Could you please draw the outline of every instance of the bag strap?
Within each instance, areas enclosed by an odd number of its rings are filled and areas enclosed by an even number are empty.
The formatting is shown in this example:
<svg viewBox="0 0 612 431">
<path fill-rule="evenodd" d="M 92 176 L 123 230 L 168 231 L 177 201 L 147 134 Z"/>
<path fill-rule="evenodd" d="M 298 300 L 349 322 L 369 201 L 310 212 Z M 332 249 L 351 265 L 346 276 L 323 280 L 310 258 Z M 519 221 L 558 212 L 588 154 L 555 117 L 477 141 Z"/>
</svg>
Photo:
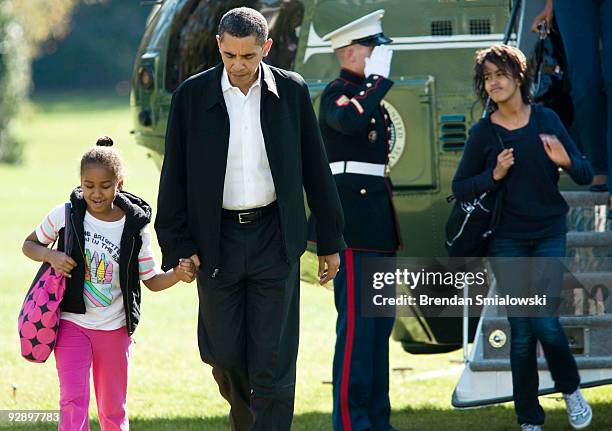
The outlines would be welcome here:
<svg viewBox="0 0 612 431">
<path fill-rule="evenodd" d="M 64 239 L 64 253 L 69 254 L 72 249 L 73 239 L 73 234 L 71 226 L 71 203 L 65 203 L 65 216 Z"/>
<path fill-rule="evenodd" d="M 490 128 L 500 145 L 503 151 L 506 147 L 499 133 L 495 127 L 494 123 L 491 120 L 491 118 L 490 113 L 487 117 L 488 123 Z"/>
</svg>

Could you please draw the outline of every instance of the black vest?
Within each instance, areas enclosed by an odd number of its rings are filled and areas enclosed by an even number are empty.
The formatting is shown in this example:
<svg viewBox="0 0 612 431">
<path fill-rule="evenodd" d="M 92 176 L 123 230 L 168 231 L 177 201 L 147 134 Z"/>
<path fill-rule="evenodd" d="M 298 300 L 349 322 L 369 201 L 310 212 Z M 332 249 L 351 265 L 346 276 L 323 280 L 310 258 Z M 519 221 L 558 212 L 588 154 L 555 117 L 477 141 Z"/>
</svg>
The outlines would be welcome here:
<svg viewBox="0 0 612 431">
<path fill-rule="evenodd" d="M 126 325 L 129 335 L 133 334 L 140 319 L 140 313 L 141 291 L 139 277 L 138 256 L 142 245 L 141 230 L 151 219 L 151 209 L 149 205 L 139 198 L 122 190 L 115 199 L 115 203 L 126 213 L 126 220 L 120 243 L 119 263 L 120 285 L 126 318 Z M 67 226 L 69 222 L 74 234 L 72 249 L 68 253 L 77 264 L 71 273 L 71 278 L 67 278 L 66 289 L 60 308 L 64 312 L 85 314 L 86 310 L 84 298 L 85 268 L 86 270 L 85 255 L 84 219 L 86 211 L 86 203 L 83 198 L 82 190 L 78 187 L 72 193 L 70 197 L 71 206 L 70 219 L 65 221 Z M 64 237 L 64 229 L 60 229 L 58 242 L 60 251 L 63 251 Z"/>
</svg>

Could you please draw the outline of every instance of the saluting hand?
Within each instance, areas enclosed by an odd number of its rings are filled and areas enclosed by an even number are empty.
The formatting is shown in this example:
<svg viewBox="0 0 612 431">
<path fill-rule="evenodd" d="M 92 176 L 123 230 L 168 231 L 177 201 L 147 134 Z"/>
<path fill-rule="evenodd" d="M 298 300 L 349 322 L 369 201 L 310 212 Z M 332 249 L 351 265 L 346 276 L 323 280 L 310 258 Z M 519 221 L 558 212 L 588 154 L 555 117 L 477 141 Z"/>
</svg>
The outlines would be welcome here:
<svg viewBox="0 0 612 431">
<path fill-rule="evenodd" d="M 549 158 L 558 166 L 564 169 L 569 169 L 571 166 L 571 160 L 569 157 L 565 148 L 555 135 L 544 134 L 540 134 L 540 138 L 543 142 L 544 148 Z"/>
<path fill-rule="evenodd" d="M 379 75 L 388 78 L 389 76 L 393 54 L 393 50 L 383 45 L 375 47 L 369 57 L 365 58 L 365 64 L 364 75 L 367 77 L 371 75 Z"/>
<path fill-rule="evenodd" d="M 340 265 L 340 258 L 338 253 L 333 254 L 325 256 L 318 256 L 319 266 L 318 271 L 319 281 L 320 285 L 324 285 L 329 281 L 334 279 L 339 269 Z"/>
<path fill-rule="evenodd" d="M 494 180 L 499 181 L 504 178 L 507 174 L 509 170 L 514 164 L 514 157 L 512 148 L 502 150 L 497 157 L 497 162 L 496 166 L 493 171 L 493 176 Z"/>
</svg>

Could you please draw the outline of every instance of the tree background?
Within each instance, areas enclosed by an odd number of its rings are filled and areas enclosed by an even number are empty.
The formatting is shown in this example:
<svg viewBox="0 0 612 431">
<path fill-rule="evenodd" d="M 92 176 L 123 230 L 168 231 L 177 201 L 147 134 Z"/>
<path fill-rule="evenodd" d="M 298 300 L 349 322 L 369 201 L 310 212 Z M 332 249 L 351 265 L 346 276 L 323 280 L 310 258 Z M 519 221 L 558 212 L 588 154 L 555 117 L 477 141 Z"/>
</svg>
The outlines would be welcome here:
<svg viewBox="0 0 612 431">
<path fill-rule="evenodd" d="M 82 3 L 74 11 L 69 33 L 65 38 L 52 36 L 40 45 L 39 55 L 32 65 L 32 73 L 35 92 L 61 91 L 82 89 L 100 91 L 118 91 L 124 95 L 129 82 L 138 45 L 145 28 L 146 20 L 151 7 L 141 6 L 139 0 L 108 0 L 91 4 Z"/>
<path fill-rule="evenodd" d="M 22 151 L 21 145 L 13 135 L 13 130 L 14 119 L 22 102 L 25 97 L 29 81 L 29 59 L 24 28 L 16 20 L 12 2 L 8 0 L 0 3 L 0 162 L 14 163 L 20 160 Z"/>
<path fill-rule="evenodd" d="M 14 119 L 30 93 L 77 91 L 114 92 L 125 96 L 129 91 L 129 82 L 135 54 L 151 7 L 141 6 L 138 0 L 1 0 L 0 5 L 0 162 L 17 163 L 22 158 L 23 146 L 13 135 Z"/>
</svg>

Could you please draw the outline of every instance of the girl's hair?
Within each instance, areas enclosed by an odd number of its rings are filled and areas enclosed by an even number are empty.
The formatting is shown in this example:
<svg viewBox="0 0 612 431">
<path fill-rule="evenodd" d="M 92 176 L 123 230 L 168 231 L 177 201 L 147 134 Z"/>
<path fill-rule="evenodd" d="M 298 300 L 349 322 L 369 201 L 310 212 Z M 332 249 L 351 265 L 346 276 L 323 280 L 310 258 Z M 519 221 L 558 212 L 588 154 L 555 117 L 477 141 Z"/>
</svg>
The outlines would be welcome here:
<svg viewBox="0 0 612 431">
<path fill-rule="evenodd" d="M 97 165 L 106 168 L 112 173 L 116 180 L 120 180 L 124 178 L 125 172 L 122 160 L 118 152 L 112 148 L 113 141 L 109 136 L 104 136 L 97 139 L 96 146 L 87 151 L 82 157 L 80 167 L 81 176 L 88 165 Z"/>
<path fill-rule="evenodd" d="M 487 49 L 477 51 L 475 64 L 473 85 L 477 96 L 485 107 L 489 96 L 485 88 L 485 69 L 484 65 L 487 61 L 492 63 L 509 78 L 518 80 L 519 82 L 522 99 L 525 104 L 529 104 L 531 100 L 530 90 L 532 78 L 528 68 L 528 64 L 525 55 L 517 48 L 507 45 L 495 45 Z M 497 109 L 497 105 L 491 99 L 489 111 L 493 111 Z"/>
</svg>

